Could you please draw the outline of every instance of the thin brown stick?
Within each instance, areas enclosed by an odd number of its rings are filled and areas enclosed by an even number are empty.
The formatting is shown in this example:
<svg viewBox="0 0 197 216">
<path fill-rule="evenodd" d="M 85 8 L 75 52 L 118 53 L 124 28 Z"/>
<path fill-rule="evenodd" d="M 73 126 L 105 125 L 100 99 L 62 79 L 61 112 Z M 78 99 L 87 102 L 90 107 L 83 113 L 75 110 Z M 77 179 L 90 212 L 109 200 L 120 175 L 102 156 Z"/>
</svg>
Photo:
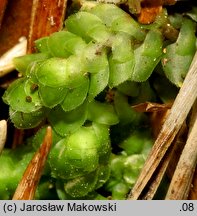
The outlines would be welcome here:
<svg viewBox="0 0 197 216">
<path fill-rule="evenodd" d="M 44 36 L 47 36 L 54 32 L 58 31 L 62 28 L 65 15 L 66 7 L 67 0 L 52 0 L 54 1 L 48 0 L 33 0 L 33 5 L 32 9 L 31 22 L 29 35 L 28 46 L 28 51 L 29 53 L 34 52 L 34 41 Z"/>
<path fill-rule="evenodd" d="M 175 200 L 180 200 L 187 199 L 193 176 L 196 167 L 197 159 L 197 116 L 194 123 L 194 125 L 192 128 L 185 146 L 182 153 L 176 169 L 170 184 L 167 195 L 166 194 L 166 199 Z"/>
<path fill-rule="evenodd" d="M 196 53 L 187 75 L 179 92 L 171 109 L 170 113 L 167 118 L 163 126 L 161 131 L 158 136 L 152 149 L 146 161 L 138 179 L 135 185 L 129 195 L 128 199 L 138 199 L 143 190 L 157 168 L 169 147 L 177 134 L 188 114 L 197 97 L 197 53 Z"/>
<path fill-rule="evenodd" d="M 181 129 L 178 134 L 174 142 L 175 142 L 175 145 L 173 150 L 173 154 L 169 163 L 169 165 L 167 169 L 166 174 L 170 180 L 172 177 L 175 171 L 177 165 L 180 158 L 180 156 L 186 143 L 187 138 L 188 134 L 188 126 L 185 121 Z"/>
<path fill-rule="evenodd" d="M 49 152 L 51 147 L 52 141 L 52 130 L 50 126 L 48 126 L 46 132 L 42 145 L 34 155 L 32 159 L 27 167 L 19 184 L 12 199 L 15 200 L 32 200 L 34 197 L 35 192 L 40 178 Z"/>
<path fill-rule="evenodd" d="M 190 131 L 188 132 L 190 132 L 194 125 L 195 120 L 197 116 L 197 100 L 196 100 L 192 108 L 191 117 L 190 115 L 189 129 Z"/>
<path fill-rule="evenodd" d="M 1 120 L 0 123 L 0 155 L 4 147 L 6 141 L 7 135 L 7 122 L 5 120 Z"/>
<path fill-rule="evenodd" d="M 150 118 L 151 120 L 152 132 L 155 138 L 157 137 L 162 126 L 170 111 L 169 108 L 172 107 L 165 104 L 158 104 L 147 102 L 149 103 L 145 103 L 137 105 L 133 107 L 136 111 L 145 112 L 152 112 Z M 163 178 L 165 172 L 172 157 L 172 152 L 173 154 L 174 150 L 170 151 L 168 150 L 163 159 L 157 168 L 154 174 L 151 179 L 150 179 L 148 184 L 143 192 L 140 196 L 140 199 L 145 200 L 152 200 Z M 175 147 L 175 145 L 173 145 L 173 150 Z"/>
<path fill-rule="evenodd" d="M 193 200 L 197 200 L 197 166 L 196 164 L 195 172 L 194 174 L 192 183 L 189 194 L 188 199 Z M 197 101 L 196 99 L 195 105 L 193 107 L 191 118 L 190 125 L 190 127 L 191 129 L 194 123 L 193 121 L 195 121 L 192 119 L 195 119 L 197 115 Z"/>
<path fill-rule="evenodd" d="M 152 179 L 150 179 L 148 186 L 148 191 L 144 194 L 143 195 L 140 199 L 145 200 L 152 200 L 157 191 L 158 188 L 162 180 L 169 163 L 172 156 L 172 152 L 168 152 L 164 157 L 162 161 L 158 167 L 158 168 L 154 174 Z"/>
<path fill-rule="evenodd" d="M 193 180 L 190 190 L 190 192 L 188 198 L 190 200 L 197 200 L 197 165 L 196 167 L 194 175 Z"/>
<path fill-rule="evenodd" d="M 154 174 L 150 180 L 147 186 L 148 189 L 145 194 L 143 192 L 143 196 L 139 197 L 143 200 L 149 200 L 153 199 L 156 192 L 166 172 L 167 168 L 169 169 L 169 166 L 172 167 L 177 165 L 177 160 L 179 159 L 177 153 L 177 149 L 180 149 L 180 153 L 181 152 L 185 144 L 185 139 L 183 138 L 186 131 L 186 126 L 184 125 L 179 132 L 176 138 L 173 142 L 168 150 L 164 156 L 161 162 L 157 168 Z M 175 164 L 171 165 L 172 159 Z"/>
<path fill-rule="evenodd" d="M 13 149 L 22 144 L 23 144 L 24 134 L 24 130 L 16 128 L 14 128 L 13 137 L 14 137 L 12 143 L 12 147 Z"/>
</svg>

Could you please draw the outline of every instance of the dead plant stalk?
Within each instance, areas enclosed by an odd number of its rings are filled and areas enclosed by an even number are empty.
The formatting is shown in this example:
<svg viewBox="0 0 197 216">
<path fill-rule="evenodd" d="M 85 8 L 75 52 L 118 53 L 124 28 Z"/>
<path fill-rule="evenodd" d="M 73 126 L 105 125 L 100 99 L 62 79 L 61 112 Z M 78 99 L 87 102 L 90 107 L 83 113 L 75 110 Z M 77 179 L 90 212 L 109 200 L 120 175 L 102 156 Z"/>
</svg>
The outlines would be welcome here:
<svg viewBox="0 0 197 216">
<path fill-rule="evenodd" d="M 156 169 L 160 163 L 181 127 L 189 112 L 197 97 L 197 54 L 196 52 L 192 63 L 186 77 L 180 90 L 176 98 L 169 114 L 162 128 L 146 161 L 137 181 L 129 195 L 128 199 L 132 199 L 134 200 L 138 199 L 140 195 L 150 179 L 153 175 Z"/>
</svg>

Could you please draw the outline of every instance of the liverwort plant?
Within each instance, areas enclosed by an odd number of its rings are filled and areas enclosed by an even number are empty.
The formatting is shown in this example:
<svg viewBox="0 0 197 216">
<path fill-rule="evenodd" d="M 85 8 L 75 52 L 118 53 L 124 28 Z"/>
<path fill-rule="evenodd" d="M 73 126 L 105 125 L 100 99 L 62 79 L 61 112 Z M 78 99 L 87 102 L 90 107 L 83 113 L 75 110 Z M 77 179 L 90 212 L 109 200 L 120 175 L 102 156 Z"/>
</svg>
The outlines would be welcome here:
<svg viewBox="0 0 197 216">
<path fill-rule="evenodd" d="M 16 128 L 25 129 L 40 127 L 36 135 L 28 141 L 33 151 L 37 149 L 43 138 L 45 125 L 50 124 L 53 129 L 53 144 L 43 176 L 51 179 L 52 184 L 56 189 L 57 195 L 60 199 L 101 198 L 96 191 L 102 187 L 112 194 L 112 198 L 124 199 L 129 190 L 133 185 L 140 171 L 152 143 L 149 132 L 140 131 L 140 125 L 146 126 L 148 122 L 146 116 L 135 111 L 131 106 L 132 104 L 154 100 L 158 97 L 165 102 L 165 97 L 157 95 L 157 88 L 153 88 L 149 77 L 156 75 L 165 80 L 165 75 L 170 81 L 169 85 L 173 84 L 179 87 L 183 81 L 192 59 L 196 48 L 195 21 L 188 17 L 181 16 L 182 20 L 177 27 L 172 16 L 168 18 L 166 10 L 162 12 L 153 24 L 147 25 L 141 25 L 127 13 L 115 5 L 99 3 L 90 8 L 82 7 L 77 13 L 73 14 L 66 19 L 64 29 L 49 36 L 39 39 L 35 43 L 37 53 L 15 58 L 14 63 L 17 70 L 21 73 L 22 77 L 13 82 L 6 91 L 3 97 L 4 102 L 9 105 L 10 118 Z M 174 41 L 166 38 L 163 32 L 166 22 L 180 33 Z M 7 159 L 11 151 L 2 155 L 8 162 L 8 170 L 15 166 L 11 159 Z M 121 150 L 117 156 L 113 151 L 114 146 L 118 146 Z M 14 187 L 7 183 L 5 187 L 12 192 Z M 24 158 L 16 159 L 16 164 L 20 164 Z M 48 181 L 44 181 L 43 188 L 48 185 Z M 6 179 L 5 174 L 0 180 Z M 0 191 L 4 191 L 2 185 Z"/>
</svg>

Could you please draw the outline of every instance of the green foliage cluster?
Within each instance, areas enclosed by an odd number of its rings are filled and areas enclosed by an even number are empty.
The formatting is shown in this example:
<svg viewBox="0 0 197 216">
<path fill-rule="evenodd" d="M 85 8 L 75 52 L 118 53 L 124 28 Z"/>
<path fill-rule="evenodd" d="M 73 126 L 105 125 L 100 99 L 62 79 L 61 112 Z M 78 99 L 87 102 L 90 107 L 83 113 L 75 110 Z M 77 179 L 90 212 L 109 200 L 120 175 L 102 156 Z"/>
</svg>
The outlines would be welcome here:
<svg viewBox="0 0 197 216">
<path fill-rule="evenodd" d="M 57 197 L 61 199 L 78 199 L 85 198 L 98 199 L 105 198 L 96 192 L 99 188 L 104 187 L 106 191 L 110 192 L 113 199 L 124 199 L 129 190 L 133 185 L 139 173 L 152 142 L 149 133 L 133 129 L 147 123 L 144 114 L 139 114 L 131 108 L 131 104 L 159 99 L 164 102 L 171 100 L 181 85 L 190 65 L 196 49 L 196 39 L 195 32 L 196 28 L 195 17 L 192 12 L 188 16 L 168 15 L 166 9 L 161 13 L 153 24 L 147 25 L 141 25 L 127 13 L 113 4 L 99 4 L 89 9 L 83 8 L 78 12 L 68 17 L 65 22 L 65 29 L 35 41 L 38 52 L 13 59 L 15 66 L 22 76 L 10 85 L 3 97 L 4 102 L 9 105 L 11 120 L 17 128 L 27 129 L 36 127 L 43 123 L 50 124 L 53 129 L 53 146 L 49 156 L 40 186 L 40 191 L 47 189 L 49 196 L 51 184 L 56 191 Z M 0 158 L 3 169 L 8 170 L 0 178 L 0 182 L 4 182 L 14 168 L 14 173 L 7 183 L 0 184 L 0 194 L 4 194 L 5 190 L 11 192 L 1 198 L 8 198 L 13 191 L 29 159 L 28 155 L 32 155 L 32 150 L 26 156 L 22 156 L 24 151 L 20 151 L 21 158 L 15 159 L 11 150 L 5 151 Z M 45 130 L 44 126 L 29 142 L 33 149 L 37 149 L 42 141 Z M 118 154 L 112 153 L 116 144 L 121 149 Z M 46 198 L 39 195 L 43 193 L 36 192 L 39 199 Z M 167 88 L 171 91 L 170 95 L 165 93 Z M 153 71 L 157 79 L 152 78 Z M 153 80 L 150 85 L 150 76 Z M 172 34 L 166 33 L 168 29 Z M 177 36 L 173 33 L 178 32 Z"/>
</svg>

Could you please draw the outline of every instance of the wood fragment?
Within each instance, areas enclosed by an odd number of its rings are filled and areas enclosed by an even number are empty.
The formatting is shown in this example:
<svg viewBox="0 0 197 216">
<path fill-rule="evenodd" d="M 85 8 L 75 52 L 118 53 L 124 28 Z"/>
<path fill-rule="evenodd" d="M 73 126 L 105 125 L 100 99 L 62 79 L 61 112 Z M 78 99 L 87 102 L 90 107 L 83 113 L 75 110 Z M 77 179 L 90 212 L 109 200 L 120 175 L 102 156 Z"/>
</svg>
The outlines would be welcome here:
<svg viewBox="0 0 197 216">
<path fill-rule="evenodd" d="M 34 155 L 32 159 L 27 167 L 19 184 L 18 185 L 16 190 L 12 199 L 15 200 L 30 200 L 34 199 L 34 195 L 42 173 L 43 168 L 50 150 L 52 142 L 52 130 L 50 126 L 48 126 L 46 130 L 46 134 L 43 141 L 42 145 Z"/>
<path fill-rule="evenodd" d="M 134 186 L 129 195 L 128 199 L 132 199 L 134 200 L 138 199 L 143 190 L 153 174 L 160 163 L 166 152 L 180 129 L 188 114 L 197 97 L 197 53 L 196 53 L 193 60 L 187 75 L 179 92 L 172 107 L 168 116 L 158 136 L 150 153 Z"/>
<path fill-rule="evenodd" d="M 7 135 L 7 122 L 5 120 L 1 120 L 0 123 L 0 155 L 4 147 L 6 141 Z"/>
<path fill-rule="evenodd" d="M 34 45 L 34 41 L 42 37 L 47 36 L 54 32 L 56 32 L 62 29 L 65 16 L 66 6 L 67 0 L 52 0 L 54 1 L 48 0 L 33 0 L 33 4 L 31 18 L 31 22 L 29 35 L 28 44 L 28 53 L 31 53 L 35 51 Z"/>
</svg>

